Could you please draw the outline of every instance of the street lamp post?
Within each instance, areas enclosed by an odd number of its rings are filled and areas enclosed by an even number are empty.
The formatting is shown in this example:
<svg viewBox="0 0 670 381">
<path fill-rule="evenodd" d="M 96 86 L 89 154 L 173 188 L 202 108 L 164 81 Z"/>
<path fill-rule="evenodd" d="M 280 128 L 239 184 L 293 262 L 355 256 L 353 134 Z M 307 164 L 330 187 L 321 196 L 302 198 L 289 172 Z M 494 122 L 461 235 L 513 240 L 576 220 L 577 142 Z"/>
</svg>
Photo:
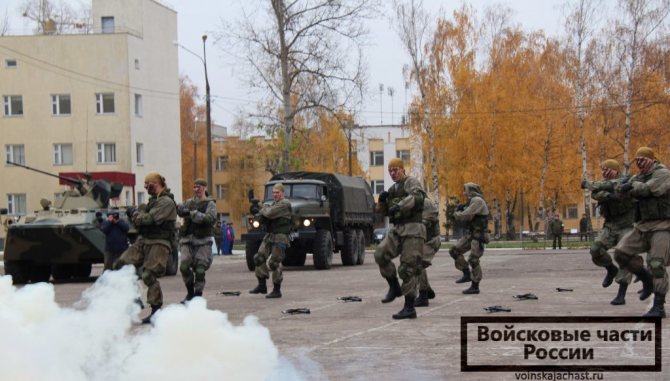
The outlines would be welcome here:
<svg viewBox="0 0 670 381">
<path fill-rule="evenodd" d="M 208 193 L 212 196 L 212 158 L 211 135 L 211 113 L 210 88 L 208 78 L 206 58 L 206 44 L 207 36 L 206 34 L 202 36 L 203 46 L 203 57 L 175 41 L 173 41 L 174 44 L 200 59 L 204 65 L 206 92 L 205 98 L 206 102 L 206 128 L 207 150 L 206 154 L 207 158 L 207 167 L 206 165 L 208 188 Z"/>
</svg>

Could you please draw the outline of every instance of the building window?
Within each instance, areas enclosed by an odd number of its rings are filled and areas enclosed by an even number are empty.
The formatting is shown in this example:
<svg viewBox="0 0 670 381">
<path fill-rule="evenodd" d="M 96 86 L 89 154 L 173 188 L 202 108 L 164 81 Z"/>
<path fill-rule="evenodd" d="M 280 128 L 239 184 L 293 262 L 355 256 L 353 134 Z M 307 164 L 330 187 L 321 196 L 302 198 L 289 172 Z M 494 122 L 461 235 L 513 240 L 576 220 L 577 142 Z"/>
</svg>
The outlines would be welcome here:
<svg viewBox="0 0 670 381">
<path fill-rule="evenodd" d="M 102 34 L 103 33 L 114 33 L 115 26 L 114 17 L 110 16 L 106 16 L 108 17 L 101 17 Z"/>
<path fill-rule="evenodd" d="M 24 145 L 20 144 L 21 145 L 5 145 L 6 155 L 6 161 L 7 161 L 19 164 L 25 164 L 25 160 Z"/>
<path fill-rule="evenodd" d="M 216 171 L 224 171 L 228 169 L 229 160 L 228 156 L 219 156 L 218 158 L 217 156 L 216 167 Z"/>
<path fill-rule="evenodd" d="M 71 102 L 70 95 L 66 94 L 61 94 L 57 95 L 52 95 L 52 115 L 71 115 Z"/>
<path fill-rule="evenodd" d="M 97 143 L 97 164 L 113 163 L 117 162 L 116 161 L 116 151 L 114 143 Z"/>
<path fill-rule="evenodd" d="M 8 214 L 13 215 L 26 215 L 27 208 L 26 205 L 26 194 L 7 194 L 7 204 Z"/>
<path fill-rule="evenodd" d="M 371 187 L 374 194 L 379 194 L 385 190 L 384 185 L 384 180 L 372 180 L 371 183 Z"/>
<path fill-rule="evenodd" d="M 127 190 L 125 192 L 125 204 L 126 206 L 130 206 L 131 204 L 131 191 Z"/>
<path fill-rule="evenodd" d="M 370 166 L 383 166 L 384 164 L 384 156 L 383 151 L 371 151 L 370 154 Z"/>
<path fill-rule="evenodd" d="M 114 93 L 96 93 L 96 114 L 109 114 L 115 112 L 114 103 Z"/>
<path fill-rule="evenodd" d="M 22 96 L 18 95 L 8 95 L 4 97 L 4 116 L 16 116 L 23 115 L 23 107 Z"/>
<path fill-rule="evenodd" d="M 144 154 L 143 143 L 136 143 L 136 155 L 137 165 L 143 165 L 144 163 Z"/>
<path fill-rule="evenodd" d="M 135 115 L 139 117 L 143 116 L 142 115 L 142 95 L 140 94 L 135 94 Z"/>
<path fill-rule="evenodd" d="M 6 59 L 5 62 L 5 67 L 8 68 L 15 68 L 17 67 L 17 63 L 16 59 Z"/>
<path fill-rule="evenodd" d="M 402 160 L 404 162 L 402 163 L 408 164 L 410 160 L 410 151 L 408 150 L 396 150 L 396 157 Z"/>
<path fill-rule="evenodd" d="M 143 191 L 139 191 L 138 193 L 137 191 L 137 205 L 141 205 L 141 204 L 145 203 L 145 194 Z"/>
<path fill-rule="evenodd" d="M 578 217 L 578 208 L 577 204 L 571 204 L 566 206 L 565 205 L 563 216 L 564 214 L 564 219 L 577 219 Z"/>
<path fill-rule="evenodd" d="M 224 200 L 225 199 L 228 192 L 228 185 L 216 184 L 216 198 L 222 200 Z"/>
<path fill-rule="evenodd" d="M 73 152 L 72 144 L 65 144 L 59 143 L 53 145 L 53 155 L 54 161 L 53 161 L 55 165 L 71 165 L 73 162 Z"/>
<path fill-rule="evenodd" d="M 135 59 L 134 61 L 135 69 L 138 70 L 140 69 L 140 63 L 139 59 Z"/>
</svg>

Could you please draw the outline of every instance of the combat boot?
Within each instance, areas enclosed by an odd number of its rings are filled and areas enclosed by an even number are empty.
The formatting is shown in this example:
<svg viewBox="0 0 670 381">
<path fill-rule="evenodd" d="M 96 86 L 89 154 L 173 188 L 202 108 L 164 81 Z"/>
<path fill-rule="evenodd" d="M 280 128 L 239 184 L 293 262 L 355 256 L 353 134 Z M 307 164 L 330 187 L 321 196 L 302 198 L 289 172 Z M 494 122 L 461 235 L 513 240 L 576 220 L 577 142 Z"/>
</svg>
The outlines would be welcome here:
<svg viewBox="0 0 670 381">
<path fill-rule="evenodd" d="M 189 301 L 192 300 L 195 295 L 194 290 L 194 286 L 192 285 L 186 285 L 187 293 L 187 294 L 183 300 L 182 299 L 181 304 L 184 304 Z"/>
<path fill-rule="evenodd" d="M 426 295 L 428 299 L 434 299 L 436 295 L 433 289 L 432 288 L 428 288 L 426 291 Z"/>
<path fill-rule="evenodd" d="M 396 314 L 392 315 L 393 319 L 399 320 L 402 319 L 415 319 L 417 316 L 416 311 L 414 307 L 414 297 L 411 295 L 405 295 L 405 303 L 403 309 Z"/>
<path fill-rule="evenodd" d="M 653 282 L 652 275 L 645 269 L 641 269 L 639 272 L 635 273 L 640 281 L 642 282 L 643 288 L 639 294 L 639 300 L 646 300 L 653 292 Z"/>
<path fill-rule="evenodd" d="M 198 290 L 194 292 L 194 297 L 202 297 L 203 293 L 203 291 L 202 290 Z"/>
<path fill-rule="evenodd" d="M 163 304 L 158 304 L 160 305 L 151 305 L 151 314 L 146 317 L 142 319 L 141 324 L 151 324 L 151 318 L 161 309 L 162 305 Z"/>
<path fill-rule="evenodd" d="M 280 289 L 281 289 L 281 283 L 274 283 L 272 292 L 266 295 L 266 298 L 270 298 L 268 299 L 275 298 L 281 298 L 282 296 Z"/>
<path fill-rule="evenodd" d="M 625 305 L 625 297 L 628 285 L 627 283 L 619 283 L 619 287 L 618 292 L 616 296 L 610 303 L 610 304 L 615 305 Z"/>
<path fill-rule="evenodd" d="M 602 282 L 602 286 L 605 288 L 609 287 L 612 283 L 618 272 L 618 268 L 615 265 L 611 264 L 606 267 L 607 273 L 605 277 Z"/>
<path fill-rule="evenodd" d="M 396 298 L 402 296 L 402 292 L 401 287 L 399 281 L 397 277 L 394 276 L 390 278 L 385 278 L 389 285 L 389 289 L 385 297 L 380 301 L 383 303 L 388 303 L 392 302 Z"/>
<path fill-rule="evenodd" d="M 467 289 L 462 291 L 463 294 L 478 294 L 480 293 L 479 286 L 479 282 L 476 282 L 472 281 L 471 286 Z"/>
<path fill-rule="evenodd" d="M 427 293 L 427 291 L 421 290 L 419 292 L 419 296 L 415 299 L 414 303 L 414 307 L 425 307 L 429 306 L 429 299 Z"/>
<path fill-rule="evenodd" d="M 666 314 L 664 308 L 665 299 L 665 295 L 657 292 L 654 292 L 654 299 L 653 304 L 651 308 L 647 313 L 642 316 L 644 317 L 658 317 L 665 318 Z"/>
<path fill-rule="evenodd" d="M 249 293 L 254 294 L 266 294 L 267 292 L 266 278 L 258 278 L 257 276 L 258 281 L 258 285 L 253 289 L 249 291 Z"/>
<path fill-rule="evenodd" d="M 462 283 L 470 282 L 471 280 L 471 276 L 469 268 L 465 268 L 467 269 L 463 270 L 463 276 L 459 279 L 454 282 L 457 283 L 459 284 Z"/>
</svg>

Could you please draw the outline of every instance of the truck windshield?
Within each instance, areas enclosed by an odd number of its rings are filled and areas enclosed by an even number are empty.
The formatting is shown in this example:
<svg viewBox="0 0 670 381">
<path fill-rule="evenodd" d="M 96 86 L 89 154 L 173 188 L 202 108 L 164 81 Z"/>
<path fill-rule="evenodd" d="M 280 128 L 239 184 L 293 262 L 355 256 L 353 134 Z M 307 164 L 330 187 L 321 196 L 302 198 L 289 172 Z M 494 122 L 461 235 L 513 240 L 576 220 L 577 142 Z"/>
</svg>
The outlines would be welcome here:
<svg viewBox="0 0 670 381">
<path fill-rule="evenodd" d="M 318 200 L 320 199 L 319 186 L 315 184 L 297 184 L 289 185 L 285 184 L 285 198 L 304 199 L 311 199 Z M 272 201 L 272 185 L 267 185 L 265 191 L 265 201 Z"/>
</svg>

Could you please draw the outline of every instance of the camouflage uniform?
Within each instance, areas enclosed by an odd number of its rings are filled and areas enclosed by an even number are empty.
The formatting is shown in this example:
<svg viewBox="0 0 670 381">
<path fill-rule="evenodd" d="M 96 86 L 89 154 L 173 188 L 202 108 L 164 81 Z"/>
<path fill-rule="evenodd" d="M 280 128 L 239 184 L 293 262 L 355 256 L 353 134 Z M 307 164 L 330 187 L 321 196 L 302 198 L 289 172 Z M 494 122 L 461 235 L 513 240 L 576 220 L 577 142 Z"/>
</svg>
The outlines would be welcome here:
<svg viewBox="0 0 670 381">
<path fill-rule="evenodd" d="M 656 162 L 648 172 L 636 175 L 630 181 L 631 186 L 630 195 L 637 200 L 636 213 L 636 222 L 633 229 L 624 236 L 615 248 L 615 259 L 621 268 L 625 268 L 636 275 L 643 283 L 643 292 L 640 299 L 646 299 L 651 293 L 648 288 L 652 288 L 655 295 L 654 306 L 658 304 L 664 316 L 663 306 L 668 289 L 668 276 L 666 268 L 670 260 L 670 171 L 663 165 Z M 636 254 L 647 251 L 647 261 L 651 275 L 644 269 L 642 258 Z M 647 280 L 654 285 L 650 287 L 644 287 Z"/>
<path fill-rule="evenodd" d="M 134 214 L 131 219 L 138 230 L 139 236 L 135 243 L 128 248 L 114 265 L 116 270 L 130 263 L 137 268 L 142 268 L 141 278 L 147 287 L 147 302 L 152 306 L 161 306 L 163 302 L 162 291 L 158 279 L 165 273 L 171 250 L 171 240 L 174 235 L 175 223 L 177 216 L 175 203 L 172 194 L 166 188 L 159 194 L 151 197 L 146 205 L 142 205 L 138 208 L 139 212 Z"/>
<path fill-rule="evenodd" d="M 254 257 L 256 277 L 260 279 L 267 279 L 272 275 L 272 281 L 274 285 L 279 285 L 283 282 L 282 266 L 282 262 L 285 256 L 285 252 L 289 245 L 288 234 L 290 229 L 291 213 L 291 203 L 286 199 L 282 199 L 263 206 L 259 213 L 262 218 L 267 232 L 264 237 L 258 252 Z"/>
<path fill-rule="evenodd" d="M 422 221 L 426 229 L 426 239 L 423 245 L 421 265 L 419 269 L 420 273 L 418 277 L 419 289 L 419 296 L 414 306 L 428 306 L 428 299 L 432 299 L 435 295 L 428 281 L 426 268 L 432 265 L 432 260 L 439 249 L 441 245 L 439 226 L 439 214 L 437 204 L 427 197 L 424 200 L 422 216 Z"/>
<path fill-rule="evenodd" d="M 632 278 L 632 274 L 624 268 L 618 269 L 614 264 L 608 250 L 616 245 L 626 233 L 632 230 L 635 209 L 632 198 L 628 194 L 624 194 L 615 191 L 616 186 L 622 183 L 622 177 L 616 179 L 599 181 L 590 183 L 588 188 L 592 190 L 592 198 L 597 201 L 600 212 L 605 220 L 603 227 L 599 235 L 590 248 L 590 252 L 593 263 L 608 270 L 608 274 L 603 282 L 604 288 L 610 285 L 613 278 L 620 286 L 620 294 L 611 304 L 624 304 L 625 291 Z"/>
<path fill-rule="evenodd" d="M 212 236 L 215 232 L 213 227 L 216 222 L 216 206 L 214 200 L 210 198 L 200 199 L 194 197 L 184 202 L 183 208 L 189 212 L 181 217 L 185 218 L 179 231 L 180 241 L 179 239 L 181 257 L 180 270 L 185 285 L 189 294 L 187 298 L 195 296 L 202 296 L 205 284 L 205 274 L 212 262 Z"/>
<path fill-rule="evenodd" d="M 422 213 L 425 194 L 421 185 L 416 178 L 407 176 L 389 188 L 387 201 L 379 204 L 383 214 L 388 215 L 393 226 L 377 248 L 374 255 L 382 276 L 387 279 L 396 279 L 396 267 L 392 261 L 393 258 L 400 256 L 400 264 L 397 270 L 397 275 L 402 279 L 401 294 L 412 298 L 416 298 L 416 290 L 418 283 L 418 275 L 420 271 L 421 260 L 426 233 L 426 228 L 422 222 Z"/>
<path fill-rule="evenodd" d="M 457 242 L 449 251 L 450 255 L 455 261 L 455 268 L 464 272 L 464 277 L 457 282 L 462 283 L 472 280 L 472 284 L 471 288 L 464 291 L 472 290 L 477 292 L 466 292 L 469 293 L 479 293 L 478 285 L 482 278 L 482 273 L 480 263 L 480 259 L 484 251 L 484 244 L 489 243 L 488 224 L 489 209 L 486 202 L 478 185 L 473 183 L 465 183 L 464 188 L 468 198 L 468 202 L 465 206 L 464 210 L 453 213 L 457 221 L 463 221 L 467 223 L 466 234 L 461 238 Z M 469 250 L 470 254 L 466 262 L 464 255 Z"/>
</svg>

